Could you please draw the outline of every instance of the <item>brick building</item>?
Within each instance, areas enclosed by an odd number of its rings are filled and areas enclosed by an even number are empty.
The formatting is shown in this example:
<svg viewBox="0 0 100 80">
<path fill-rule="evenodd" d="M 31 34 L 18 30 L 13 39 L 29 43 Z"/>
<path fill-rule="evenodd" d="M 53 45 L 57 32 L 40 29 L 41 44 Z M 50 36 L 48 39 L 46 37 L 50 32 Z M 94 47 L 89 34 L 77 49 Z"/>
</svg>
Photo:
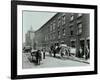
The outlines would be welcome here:
<svg viewBox="0 0 100 80">
<path fill-rule="evenodd" d="M 80 46 L 81 46 L 83 50 L 85 50 L 85 47 L 87 44 L 89 48 L 90 41 L 89 38 L 90 34 L 88 33 L 90 33 L 89 29 L 90 31 L 89 26 L 90 28 L 89 19 L 89 14 L 75 13 L 58 13 L 54 16 L 39 29 L 36 31 L 35 32 L 35 38 L 36 48 L 39 49 L 44 47 L 48 50 L 52 44 L 58 43 L 62 43 L 66 44 L 71 47 L 75 47 L 76 48 L 76 52 L 77 52 Z M 84 54 L 84 53 L 83 51 L 83 56 Z"/>
</svg>

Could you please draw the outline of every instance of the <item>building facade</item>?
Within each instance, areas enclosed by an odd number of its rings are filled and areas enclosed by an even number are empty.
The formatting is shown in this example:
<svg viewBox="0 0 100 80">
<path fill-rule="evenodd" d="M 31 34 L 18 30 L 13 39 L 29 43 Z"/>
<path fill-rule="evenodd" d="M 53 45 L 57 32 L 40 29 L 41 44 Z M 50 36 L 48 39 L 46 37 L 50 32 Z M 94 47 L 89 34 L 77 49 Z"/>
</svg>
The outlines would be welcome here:
<svg viewBox="0 0 100 80">
<path fill-rule="evenodd" d="M 39 49 L 44 47 L 48 50 L 50 47 L 52 45 L 56 43 L 60 43 L 61 44 L 63 43 L 68 45 L 68 46 L 76 48 L 76 54 L 78 51 L 80 46 L 82 47 L 83 51 L 83 56 L 85 53 L 85 46 L 87 45 L 89 49 L 90 47 L 89 48 L 90 44 L 90 38 L 89 40 L 90 32 L 89 16 L 89 14 L 75 13 L 58 13 L 54 16 L 39 29 L 36 31 L 35 32 L 35 38 L 36 48 Z"/>
<path fill-rule="evenodd" d="M 29 47 L 34 48 L 34 43 L 35 39 L 33 38 L 35 38 L 35 34 L 33 30 L 32 29 L 31 27 L 30 30 L 29 29 L 25 35 L 25 46 L 31 46 Z"/>
</svg>

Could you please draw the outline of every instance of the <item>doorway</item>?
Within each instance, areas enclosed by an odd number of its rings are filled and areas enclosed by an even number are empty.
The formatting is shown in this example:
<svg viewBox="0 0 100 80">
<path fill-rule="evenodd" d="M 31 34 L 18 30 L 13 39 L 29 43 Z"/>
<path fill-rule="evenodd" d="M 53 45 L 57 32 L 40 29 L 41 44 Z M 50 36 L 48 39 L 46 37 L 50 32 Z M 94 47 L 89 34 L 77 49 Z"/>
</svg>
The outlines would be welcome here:
<svg viewBox="0 0 100 80">
<path fill-rule="evenodd" d="M 88 38 L 87 43 L 88 49 L 90 49 L 90 40 Z"/>
<path fill-rule="evenodd" d="M 86 40 L 80 40 L 80 47 L 82 48 L 82 52 L 80 56 L 83 58 L 84 53 L 85 41 Z"/>
</svg>

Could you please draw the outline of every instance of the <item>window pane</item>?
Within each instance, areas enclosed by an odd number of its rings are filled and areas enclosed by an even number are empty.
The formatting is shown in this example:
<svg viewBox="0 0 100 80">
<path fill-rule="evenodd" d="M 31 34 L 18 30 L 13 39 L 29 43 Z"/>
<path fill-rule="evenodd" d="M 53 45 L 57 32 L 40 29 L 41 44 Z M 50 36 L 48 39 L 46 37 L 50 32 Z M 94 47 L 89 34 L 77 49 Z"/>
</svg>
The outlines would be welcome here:
<svg viewBox="0 0 100 80">
<path fill-rule="evenodd" d="M 71 41 L 71 47 L 75 47 L 75 41 Z"/>
<path fill-rule="evenodd" d="M 81 17 L 82 15 L 82 13 L 80 13 L 79 12 L 78 17 Z"/>
</svg>

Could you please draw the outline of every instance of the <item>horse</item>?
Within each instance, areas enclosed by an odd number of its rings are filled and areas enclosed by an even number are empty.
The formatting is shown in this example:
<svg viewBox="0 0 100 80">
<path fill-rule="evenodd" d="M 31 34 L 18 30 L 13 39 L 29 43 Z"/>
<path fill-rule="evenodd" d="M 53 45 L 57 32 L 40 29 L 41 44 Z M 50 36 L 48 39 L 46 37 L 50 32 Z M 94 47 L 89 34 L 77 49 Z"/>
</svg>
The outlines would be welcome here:
<svg viewBox="0 0 100 80">
<path fill-rule="evenodd" d="M 53 54 L 55 58 L 56 56 L 56 54 L 60 54 L 60 57 L 68 56 L 70 53 L 70 51 L 68 47 L 58 46 L 54 48 L 51 48 L 50 55 L 52 55 Z"/>
</svg>

